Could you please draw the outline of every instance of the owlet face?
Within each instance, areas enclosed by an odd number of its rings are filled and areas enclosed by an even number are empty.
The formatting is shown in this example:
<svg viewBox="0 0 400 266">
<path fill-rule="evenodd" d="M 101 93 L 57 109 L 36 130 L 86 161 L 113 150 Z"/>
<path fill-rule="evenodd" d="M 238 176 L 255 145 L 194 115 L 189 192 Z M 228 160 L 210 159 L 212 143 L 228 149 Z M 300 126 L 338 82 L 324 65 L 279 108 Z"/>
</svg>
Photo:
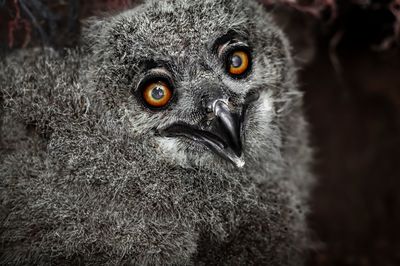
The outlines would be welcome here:
<svg viewBox="0 0 400 266">
<path fill-rule="evenodd" d="M 92 72 L 97 92 L 108 107 L 127 119 L 127 128 L 147 145 L 155 147 L 157 155 L 176 161 L 183 165 L 200 166 L 212 161 L 220 165 L 244 167 L 249 161 L 268 160 L 268 154 L 278 152 L 281 138 L 280 134 L 278 109 L 285 94 L 291 91 L 286 85 L 289 61 L 285 44 L 280 33 L 260 6 L 252 2 L 240 1 L 207 0 L 202 1 L 167 0 L 163 1 L 150 1 L 138 7 L 92 26 L 93 52 Z"/>
</svg>

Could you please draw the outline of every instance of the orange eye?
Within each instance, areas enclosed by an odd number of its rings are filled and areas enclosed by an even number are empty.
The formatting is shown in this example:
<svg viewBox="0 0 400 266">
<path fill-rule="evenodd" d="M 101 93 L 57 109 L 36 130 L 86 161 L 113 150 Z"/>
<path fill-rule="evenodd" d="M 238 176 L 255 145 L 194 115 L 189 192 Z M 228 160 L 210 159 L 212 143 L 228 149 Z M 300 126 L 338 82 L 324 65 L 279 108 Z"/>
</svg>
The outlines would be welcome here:
<svg viewBox="0 0 400 266">
<path fill-rule="evenodd" d="M 235 52 L 229 57 L 228 63 L 229 67 L 228 68 L 229 73 L 233 75 L 241 75 L 245 73 L 248 69 L 250 65 L 250 57 L 248 53 L 240 50 Z"/>
<path fill-rule="evenodd" d="M 163 107 L 168 104 L 172 96 L 172 92 L 169 86 L 165 82 L 161 81 L 156 81 L 158 82 L 153 82 L 146 86 L 146 87 L 143 92 L 143 97 L 145 101 L 148 105 L 152 107 L 159 108 Z"/>
</svg>

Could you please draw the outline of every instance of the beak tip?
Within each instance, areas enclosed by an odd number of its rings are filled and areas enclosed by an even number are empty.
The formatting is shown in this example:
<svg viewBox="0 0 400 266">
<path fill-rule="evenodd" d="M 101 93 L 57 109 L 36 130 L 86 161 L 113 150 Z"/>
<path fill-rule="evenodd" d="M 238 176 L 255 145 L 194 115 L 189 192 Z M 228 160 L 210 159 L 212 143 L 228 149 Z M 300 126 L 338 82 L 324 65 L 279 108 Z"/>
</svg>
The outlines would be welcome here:
<svg viewBox="0 0 400 266">
<path fill-rule="evenodd" d="M 245 166 L 245 161 L 241 158 L 235 158 L 233 161 L 233 162 L 237 168 L 241 169 L 242 168 Z"/>
</svg>

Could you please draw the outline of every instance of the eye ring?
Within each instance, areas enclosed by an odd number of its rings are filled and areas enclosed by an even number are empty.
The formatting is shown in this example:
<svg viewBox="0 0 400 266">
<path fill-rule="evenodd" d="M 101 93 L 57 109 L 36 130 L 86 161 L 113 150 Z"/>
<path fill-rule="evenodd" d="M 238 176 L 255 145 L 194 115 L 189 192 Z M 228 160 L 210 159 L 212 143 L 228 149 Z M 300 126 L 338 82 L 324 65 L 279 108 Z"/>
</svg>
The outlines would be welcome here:
<svg viewBox="0 0 400 266">
<path fill-rule="evenodd" d="M 147 107 L 158 109 L 165 107 L 169 103 L 172 98 L 173 93 L 172 92 L 171 86 L 166 82 L 160 79 L 158 80 L 152 80 L 146 83 L 143 90 L 142 91 L 142 98 Z"/>
<path fill-rule="evenodd" d="M 219 56 L 224 63 L 224 67 L 227 74 L 231 77 L 235 79 L 242 79 L 246 78 L 251 71 L 252 67 L 252 53 L 251 48 L 247 45 L 243 43 L 239 42 L 235 42 L 233 43 L 228 43 L 220 47 L 218 52 Z"/>
</svg>

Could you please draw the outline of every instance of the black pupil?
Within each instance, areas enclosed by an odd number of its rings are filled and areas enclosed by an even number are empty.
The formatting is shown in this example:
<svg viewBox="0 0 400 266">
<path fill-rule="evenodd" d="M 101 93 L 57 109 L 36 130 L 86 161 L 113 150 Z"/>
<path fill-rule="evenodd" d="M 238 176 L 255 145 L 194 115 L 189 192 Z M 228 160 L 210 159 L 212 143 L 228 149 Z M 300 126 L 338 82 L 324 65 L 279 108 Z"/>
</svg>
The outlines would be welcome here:
<svg viewBox="0 0 400 266">
<path fill-rule="evenodd" d="M 165 94 L 163 88 L 159 86 L 158 86 L 152 90 L 151 94 L 154 99 L 159 100 L 163 98 Z"/>
<path fill-rule="evenodd" d="M 242 65 L 242 61 L 241 57 L 237 55 L 233 55 L 231 59 L 231 65 L 235 68 L 237 68 L 241 66 Z"/>
</svg>

